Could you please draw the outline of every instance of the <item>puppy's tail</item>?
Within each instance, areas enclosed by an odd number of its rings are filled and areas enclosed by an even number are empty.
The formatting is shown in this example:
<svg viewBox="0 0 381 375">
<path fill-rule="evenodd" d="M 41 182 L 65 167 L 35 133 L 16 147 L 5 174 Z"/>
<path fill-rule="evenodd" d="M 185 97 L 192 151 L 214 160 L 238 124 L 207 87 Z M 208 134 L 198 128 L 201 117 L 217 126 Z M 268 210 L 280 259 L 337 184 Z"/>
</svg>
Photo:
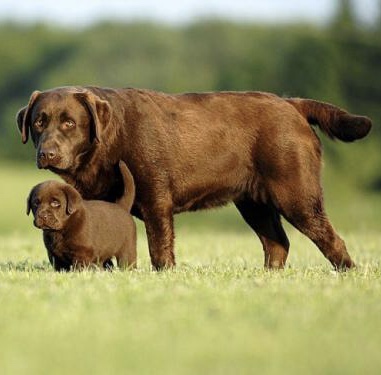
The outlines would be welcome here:
<svg viewBox="0 0 381 375">
<path fill-rule="evenodd" d="M 135 186 L 133 177 L 129 169 L 123 161 L 119 161 L 119 165 L 120 171 L 122 175 L 124 186 L 124 191 L 122 197 L 117 200 L 117 204 L 119 204 L 124 209 L 129 212 L 130 212 L 135 198 Z"/>
<path fill-rule="evenodd" d="M 285 100 L 296 108 L 307 120 L 312 125 L 318 125 L 323 132 L 333 139 L 336 138 L 346 142 L 352 142 L 355 140 L 365 137 L 369 132 L 372 126 L 372 122 L 368 117 L 353 115 L 333 105 L 326 103 L 308 99 L 290 98 Z"/>
</svg>

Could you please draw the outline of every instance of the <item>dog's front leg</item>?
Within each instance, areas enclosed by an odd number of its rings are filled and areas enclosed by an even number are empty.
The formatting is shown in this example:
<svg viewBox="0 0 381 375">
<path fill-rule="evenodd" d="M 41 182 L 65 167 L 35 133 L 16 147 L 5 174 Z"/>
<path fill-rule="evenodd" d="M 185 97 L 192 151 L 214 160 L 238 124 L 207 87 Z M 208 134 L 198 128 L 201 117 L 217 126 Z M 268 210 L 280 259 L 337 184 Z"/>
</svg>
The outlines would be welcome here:
<svg viewBox="0 0 381 375">
<path fill-rule="evenodd" d="M 155 270 L 159 270 L 175 266 L 174 243 L 174 238 L 173 215 L 172 210 L 167 209 L 165 210 L 157 210 L 151 209 L 143 214 L 148 240 L 149 249 L 152 265 Z"/>
</svg>

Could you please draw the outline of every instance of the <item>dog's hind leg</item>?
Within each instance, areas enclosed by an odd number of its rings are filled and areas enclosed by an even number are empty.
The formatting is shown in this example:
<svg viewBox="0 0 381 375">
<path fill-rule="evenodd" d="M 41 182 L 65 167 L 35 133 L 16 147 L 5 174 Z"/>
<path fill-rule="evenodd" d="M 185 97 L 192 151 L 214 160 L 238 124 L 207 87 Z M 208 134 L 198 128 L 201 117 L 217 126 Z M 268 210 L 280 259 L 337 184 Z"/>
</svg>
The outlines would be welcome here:
<svg viewBox="0 0 381 375">
<path fill-rule="evenodd" d="M 312 199 L 303 201 L 296 199 L 287 202 L 282 209 L 282 215 L 295 227 L 313 241 L 323 254 L 331 263 L 337 269 L 342 269 L 351 268 L 355 265 L 347 251 L 345 243 L 334 230 L 323 208 L 321 199 L 317 197 L 314 204 Z"/>
<path fill-rule="evenodd" d="M 273 184 L 269 189 L 279 211 L 293 226 L 312 240 L 323 254 L 331 263 L 337 269 L 344 269 L 353 267 L 355 265 L 348 253 L 344 242 L 334 230 L 324 210 L 322 189 L 321 188 L 318 173 L 300 174 L 295 173 L 290 179 L 282 181 L 282 183 Z"/>
<path fill-rule="evenodd" d="M 234 202 L 237 208 L 246 222 L 257 234 L 262 244 L 265 257 L 264 267 L 276 269 L 284 267 L 288 255 L 289 243 L 287 236 L 282 226 L 280 216 L 276 209 L 270 204 L 258 203 L 247 197 Z"/>
</svg>

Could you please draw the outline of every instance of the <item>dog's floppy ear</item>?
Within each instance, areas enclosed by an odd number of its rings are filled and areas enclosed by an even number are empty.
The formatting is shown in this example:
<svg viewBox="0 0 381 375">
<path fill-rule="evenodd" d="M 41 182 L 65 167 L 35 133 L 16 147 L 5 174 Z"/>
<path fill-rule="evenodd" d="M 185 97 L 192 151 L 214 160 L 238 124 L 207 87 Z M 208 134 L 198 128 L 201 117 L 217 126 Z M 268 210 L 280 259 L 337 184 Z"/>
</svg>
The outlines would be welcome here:
<svg viewBox="0 0 381 375">
<path fill-rule="evenodd" d="M 33 193 L 33 188 L 29 195 L 27 199 L 27 203 L 26 214 L 29 216 L 31 209 L 31 201 Z"/>
<path fill-rule="evenodd" d="M 111 108 L 109 104 L 106 100 L 103 100 L 89 90 L 86 90 L 75 93 L 75 95 L 81 103 L 83 103 L 89 113 L 91 117 L 90 128 L 90 141 L 99 143 L 102 130 L 106 128 L 110 121 L 111 117 Z"/>
<path fill-rule="evenodd" d="M 36 189 L 38 185 L 34 186 L 36 187 L 33 187 L 29 194 L 28 199 L 27 197 L 27 201 L 26 214 L 29 216 L 31 210 L 32 202 L 33 195 L 35 194 Z"/>
<path fill-rule="evenodd" d="M 65 195 L 66 199 L 66 212 L 67 216 L 72 214 L 78 210 L 81 204 L 82 200 L 82 198 L 79 193 L 75 188 L 70 185 L 66 184 L 63 188 L 63 191 Z"/>
<path fill-rule="evenodd" d="M 22 140 L 23 144 L 27 143 L 29 135 L 30 120 L 30 116 L 31 110 L 37 98 L 40 94 L 42 92 L 38 91 L 34 91 L 31 96 L 29 102 L 27 106 L 20 109 L 17 114 L 16 117 L 17 124 L 22 136 Z"/>
</svg>

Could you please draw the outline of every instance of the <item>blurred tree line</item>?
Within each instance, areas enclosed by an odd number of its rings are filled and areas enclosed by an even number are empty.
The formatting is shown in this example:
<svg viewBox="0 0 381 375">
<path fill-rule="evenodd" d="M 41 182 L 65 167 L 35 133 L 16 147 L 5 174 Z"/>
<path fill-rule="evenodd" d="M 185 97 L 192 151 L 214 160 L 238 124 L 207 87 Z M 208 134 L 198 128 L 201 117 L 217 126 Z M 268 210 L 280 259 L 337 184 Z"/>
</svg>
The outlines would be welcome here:
<svg viewBox="0 0 381 375">
<path fill-rule="evenodd" d="M 216 20 L 198 22 L 189 25 L 174 27 L 143 22 L 126 24 L 102 23 L 83 29 L 62 29 L 44 25 L 24 26 L 7 23 L 0 26 L 0 158 L 32 159 L 31 147 L 21 147 L 18 133 L 15 126 L 15 115 L 19 107 L 26 104 L 32 91 L 67 85 L 95 85 L 115 87 L 132 87 L 149 88 L 169 92 L 225 90 L 259 90 L 273 92 L 283 96 L 308 97 L 334 103 L 354 112 L 370 116 L 374 122 L 373 139 L 381 139 L 379 127 L 381 112 L 381 20 L 370 26 L 359 25 L 349 1 L 344 0 L 335 18 L 328 24 L 320 27 L 307 24 L 275 25 L 240 24 Z"/>
</svg>

